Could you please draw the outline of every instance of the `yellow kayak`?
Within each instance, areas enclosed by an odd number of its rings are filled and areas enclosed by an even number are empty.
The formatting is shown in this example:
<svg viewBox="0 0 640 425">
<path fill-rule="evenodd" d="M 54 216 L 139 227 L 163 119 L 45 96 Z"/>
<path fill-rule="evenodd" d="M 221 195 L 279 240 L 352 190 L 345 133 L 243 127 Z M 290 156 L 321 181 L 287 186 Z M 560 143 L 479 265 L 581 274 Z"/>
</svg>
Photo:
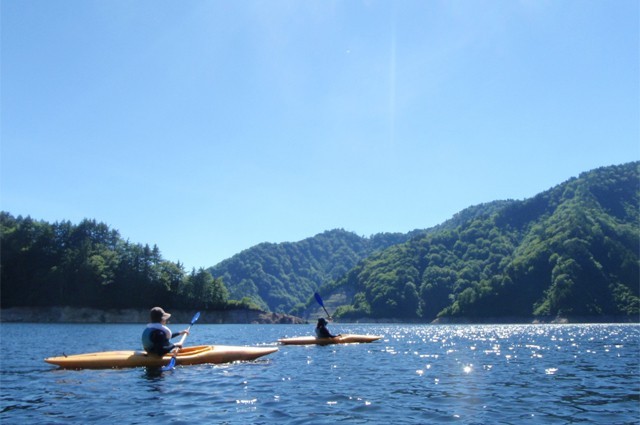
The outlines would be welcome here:
<svg viewBox="0 0 640 425">
<path fill-rule="evenodd" d="M 167 365 L 172 357 L 169 353 L 163 357 L 149 354 L 143 351 L 110 351 L 45 358 L 45 362 L 65 368 L 80 369 L 95 369 L 137 367 L 161 367 Z M 181 348 L 176 357 L 176 365 L 193 365 L 209 363 L 217 364 L 238 361 L 249 361 L 278 351 L 278 347 L 255 347 L 215 345 L 204 345 Z"/>
<path fill-rule="evenodd" d="M 382 338 L 382 336 L 370 335 L 345 334 L 343 335 L 339 335 L 334 338 L 319 338 L 312 336 L 297 337 L 280 339 L 277 341 L 286 345 L 309 345 L 313 344 L 318 345 L 341 344 L 352 343 L 369 343 Z"/>
</svg>

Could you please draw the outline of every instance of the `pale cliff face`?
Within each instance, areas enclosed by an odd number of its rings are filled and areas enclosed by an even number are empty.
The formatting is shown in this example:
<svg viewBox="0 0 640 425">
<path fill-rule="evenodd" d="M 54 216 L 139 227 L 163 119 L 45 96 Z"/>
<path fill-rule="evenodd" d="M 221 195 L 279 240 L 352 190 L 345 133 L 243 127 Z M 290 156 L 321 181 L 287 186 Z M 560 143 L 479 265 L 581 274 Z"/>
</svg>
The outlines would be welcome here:
<svg viewBox="0 0 640 425">
<path fill-rule="evenodd" d="M 124 309 L 102 310 L 86 308 L 58 307 L 32 308 L 15 307 L 1 310 L 0 322 L 60 323 L 147 323 L 149 314 L 147 309 Z M 303 319 L 293 316 L 246 309 L 234 309 L 236 310 L 212 311 L 203 311 L 199 323 L 230 324 L 295 324 L 306 323 Z M 193 311 L 172 310 L 172 316 L 171 321 L 173 325 L 184 323 L 188 323 L 193 315 Z"/>
</svg>

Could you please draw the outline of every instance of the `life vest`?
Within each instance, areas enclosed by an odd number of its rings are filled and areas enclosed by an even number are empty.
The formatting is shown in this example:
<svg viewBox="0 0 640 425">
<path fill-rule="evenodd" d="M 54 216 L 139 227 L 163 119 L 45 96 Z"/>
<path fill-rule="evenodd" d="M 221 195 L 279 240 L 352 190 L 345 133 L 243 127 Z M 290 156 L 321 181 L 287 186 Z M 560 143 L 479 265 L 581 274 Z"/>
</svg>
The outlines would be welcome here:
<svg viewBox="0 0 640 425">
<path fill-rule="evenodd" d="M 166 352 L 170 351 L 170 345 L 169 341 L 173 335 L 170 329 L 160 323 L 149 323 L 143 332 L 142 337 L 142 345 L 147 352 L 153 352 L 159 354 L 163 354 Z"/>
</svg>

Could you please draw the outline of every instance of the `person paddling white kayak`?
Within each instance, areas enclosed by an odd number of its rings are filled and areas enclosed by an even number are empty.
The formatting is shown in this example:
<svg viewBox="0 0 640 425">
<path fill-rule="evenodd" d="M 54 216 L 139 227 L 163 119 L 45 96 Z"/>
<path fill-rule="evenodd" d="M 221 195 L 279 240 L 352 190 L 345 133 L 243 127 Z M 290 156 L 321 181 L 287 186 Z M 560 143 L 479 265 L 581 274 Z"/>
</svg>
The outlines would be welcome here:
<svg viewBox="0 0 640 425">
<path fill-rule="evenodd" d="M 319 318 L 315 329 L 316 337 L 319 338 L 334 338 L 341 335 L 335 335 L 331 334 L 326 326 L 327 325 L 327 321 L 323 318 Z"/>
</svg>

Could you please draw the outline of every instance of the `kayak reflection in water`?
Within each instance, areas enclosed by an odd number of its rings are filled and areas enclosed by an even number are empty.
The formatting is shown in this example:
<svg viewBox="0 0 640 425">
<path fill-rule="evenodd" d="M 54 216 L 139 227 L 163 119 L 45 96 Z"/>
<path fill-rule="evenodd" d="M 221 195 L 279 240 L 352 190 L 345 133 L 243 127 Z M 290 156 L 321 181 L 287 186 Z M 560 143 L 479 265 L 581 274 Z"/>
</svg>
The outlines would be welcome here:
<svg viewBox="0 0 640 425">
<path fill-rule="evenodd" d="M 172 344 L 169 340 L 182 334 L 189 334 L 189 330 L 185 330 L 174 333 L 165 325 L 172 314 L 167 313 L 160 307 L 155 307 L 150 310 L 150 322 L 142 333 L 142 343 L 144 348 L 147 353 L 162 356 L 176 348 L 182 348 L 182 343 Z"/>
<path fill-rule="evenodd" d="M 319 338 L 334 338 L 341 335 L 332 335 L 329 331 L 326 326 L 328 322 L 323 318 L 319 318 L 321 319 L 318 319 L 317 325 L 315 329 L 316 337 Z"/>
</svg>

